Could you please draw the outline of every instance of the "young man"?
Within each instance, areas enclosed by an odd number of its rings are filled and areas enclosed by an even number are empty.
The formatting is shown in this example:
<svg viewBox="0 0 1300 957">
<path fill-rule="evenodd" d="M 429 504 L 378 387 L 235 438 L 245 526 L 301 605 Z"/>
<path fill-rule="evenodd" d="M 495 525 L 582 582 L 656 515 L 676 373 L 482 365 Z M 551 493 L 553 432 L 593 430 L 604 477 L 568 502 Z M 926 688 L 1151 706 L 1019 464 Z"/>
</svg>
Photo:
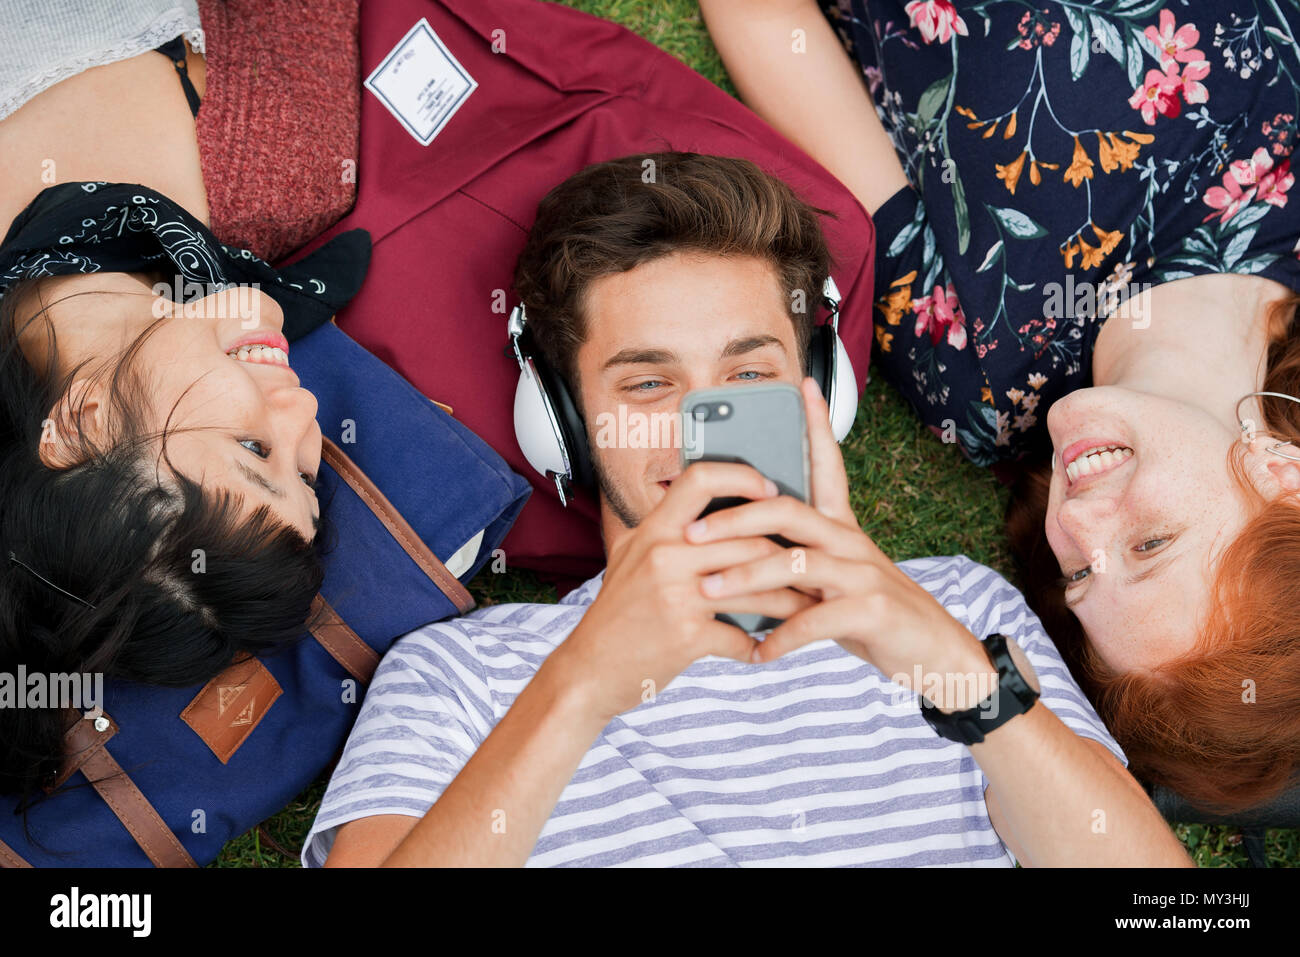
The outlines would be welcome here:
<svg viewBox="0 0 1300 957">
<path fill-rule="evenodd" d="M 676 448 L 593 447 L 608 567 L 555 605 L 497 605 L 417 631 L 397 642 L 379 667 L 303 851 L 305 865 L 983 864 L 1169 864 L 1189 862 L 1018 593 L 996 574 L 961 557 L 892 564 L 858 527 L 824 399 L 804 372 L 814 310 L 798 310 L 799 292 L 821 289 L 830 263 L 814 210 L 748 161 L 684 154 L 660 154 L 601 163 L 574 175 L 545 198 L 514 277 L 537 343 L 575 395 L 592 437 L 603 413 L 673 413 L 689 389 L 772 381 L 802 384 L 811 446 L 812 505 L 783 495 L 748 465 L 697 462 L 682 473 Z M 1008 674 L 997 701 L 1006 719 L 969 746 L 939 735 L 905 684 L 918 684 L 942 714 L 976 708 L 999 683 Z M 721 611 L 786 618 L 762 641 L 714 618 Z M 980 639 L 1006 635 L 1011 654 L 996 666 Z M 697 521 L 712 497 L 754 500 Z M 798 557 L 769 540 L 774 533 L 801 544 Z M 1041 694 L 1011 694 L 1016 672 Z"/>
</svg>

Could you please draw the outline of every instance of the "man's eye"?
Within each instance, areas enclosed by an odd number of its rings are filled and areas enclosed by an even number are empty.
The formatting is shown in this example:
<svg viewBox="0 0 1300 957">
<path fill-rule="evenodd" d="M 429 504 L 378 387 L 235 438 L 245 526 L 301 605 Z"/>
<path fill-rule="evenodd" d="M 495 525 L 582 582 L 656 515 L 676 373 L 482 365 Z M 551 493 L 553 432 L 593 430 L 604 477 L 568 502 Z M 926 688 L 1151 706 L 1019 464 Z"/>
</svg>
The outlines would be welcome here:
<svg viewBox="0 0 1300 957">
<path fill-rule="evenodd" d="M 751 376 L 755 379 L 766 378 L 766 374 L 756 370 L 746 370 L 737 374 L 738 377 L 743 376 Z M 746 381 L 754 381 L 750 379 Z"/>
<path fill-rule="evenodd" d="M 1152 551 L 1166 543 L 1169 540 L 1165 538 L 1157 538 L 1145 542 L 1135 548 L 1135 551 L 1142 552 Z"/>
<path fill-rule="evenodd" d="M 628 391 L 650 391 L 646 386 L 658 386 L 663 384 L 661 380 L 646 380 L 646 381 L 635 384 L 629 387 Z"/>
<path fill-rule="evenodd" d="M 259 457 L 264 459 L 269 458 L 270 449 L 258 440 L 248 439 L 239 441 L 241 445 Z"/>
<path fill-rule="evenodd" d="M 1091 566 L 1085 566 L 1067 577 L 1066 579 L 1067 583 L 1074 583 L 1083 580 L 1091 571 Z"/>
</svg>

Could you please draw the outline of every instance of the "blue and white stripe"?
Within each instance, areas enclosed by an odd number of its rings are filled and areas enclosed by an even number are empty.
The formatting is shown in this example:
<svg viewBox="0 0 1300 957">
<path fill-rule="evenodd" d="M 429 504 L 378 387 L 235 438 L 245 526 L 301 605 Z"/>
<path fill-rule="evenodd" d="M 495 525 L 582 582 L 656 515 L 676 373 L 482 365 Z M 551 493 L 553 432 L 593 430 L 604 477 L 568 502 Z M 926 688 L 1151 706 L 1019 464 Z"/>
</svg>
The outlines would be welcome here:
<svg viewBox="0 0 1300 957">
<path fill-rule="evenodd" d="M 987 782 L 967 748 L 937 736 L 919 714 L 915 696 L 831 641 L 821 641 L 760 667 L 711 656 L 696 662 L 650 700 L 612 720 L 582 761 L 538 838 L 529 866 L 1011 865 L 1015 862 L 991 826 L 983 794 Z M 322 865 L 339 825 L 376 814 L 423 815 L 472 755 L 548 655 L 569 634 L 598 593 L 603 573 L 552 605 L 501 604 L 418 630 L 395 643 L 377 672 L 303 850 L 305 866 Z M 1039 678 L 1043 702 L 1076 733 L 1098 741 L 1125 760 L 1017 590 L 993 571 L 960 556 L 905 561 L 901 567 L 979 637 L 999 631 L 1020 642 Z"/>
</svg>

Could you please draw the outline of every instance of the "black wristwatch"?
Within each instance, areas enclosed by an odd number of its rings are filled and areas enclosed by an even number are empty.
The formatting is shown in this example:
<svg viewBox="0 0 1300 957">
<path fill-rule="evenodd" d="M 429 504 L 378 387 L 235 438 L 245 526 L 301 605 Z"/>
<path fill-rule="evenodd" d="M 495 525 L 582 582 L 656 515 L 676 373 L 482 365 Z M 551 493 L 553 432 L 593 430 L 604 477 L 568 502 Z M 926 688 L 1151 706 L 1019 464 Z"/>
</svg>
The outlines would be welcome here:
<svg viewBox="0 0 1300 957">
<path fill-rule="evenodd" d="M 1040 695 L 1025 680 L 1017 668 L 1007 648 L 1008 639 L 1000 634 L 992 634 L 981 642 L 999 676 L 997 688 L 979 704 L 967 710 L 950 713 L 943 712 L 920 694 L 921 712 L 926 721 L 943 737 L 966 745 L 981 743 L 987 734 L 1019 715 L 1029 710 Z"/>
</svg>

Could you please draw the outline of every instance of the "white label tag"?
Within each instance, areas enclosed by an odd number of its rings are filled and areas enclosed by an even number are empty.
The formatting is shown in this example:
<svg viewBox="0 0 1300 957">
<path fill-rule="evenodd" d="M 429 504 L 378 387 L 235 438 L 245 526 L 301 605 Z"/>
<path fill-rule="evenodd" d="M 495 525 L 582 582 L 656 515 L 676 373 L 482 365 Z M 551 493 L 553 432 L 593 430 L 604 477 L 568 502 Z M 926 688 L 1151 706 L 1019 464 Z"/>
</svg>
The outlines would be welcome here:
<svg viewBox="0 0 1300 957">
<path fill-rule="evenodd" d="M 364 82 L 364 86 L 374 94 L 422 146 L 428 146 L 478 85 L 450 52 L 423 17 L 406 35 Z"/>
</svg>

